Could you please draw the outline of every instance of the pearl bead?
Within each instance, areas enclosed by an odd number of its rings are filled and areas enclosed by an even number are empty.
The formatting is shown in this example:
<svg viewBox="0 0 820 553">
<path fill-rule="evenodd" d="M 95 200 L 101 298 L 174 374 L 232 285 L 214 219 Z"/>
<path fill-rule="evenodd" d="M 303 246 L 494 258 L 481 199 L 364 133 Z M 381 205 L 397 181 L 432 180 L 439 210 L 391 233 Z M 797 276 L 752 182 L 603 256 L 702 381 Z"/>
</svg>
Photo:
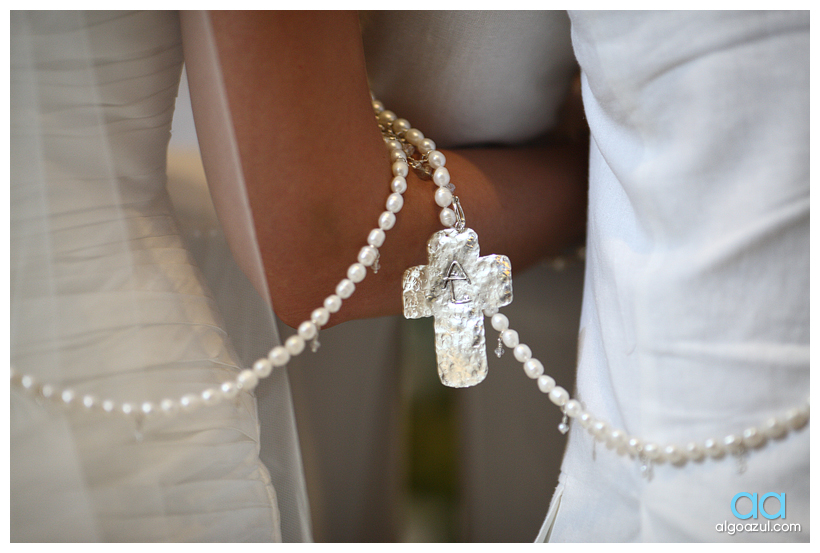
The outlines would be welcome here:
<svg viewBox="0 0 820 553">
<path fill-rule="evenodd" d="M 555 382 L 553 378 L 547 375 L 542 375 L 537 378 L 537 383 L 539 390 L 543 393 L 549 393 L 553 390 L 555 386 Z"/>
<path fill-rule="evenodd" d="M 685 452 L 687 458 L 693 461 L 699 461 L 704 458 L 705 454 L 703 447 L 699 444 L 695 442 L 691 442 L 686 445 Z"/>
<path fill-rule="evenodd" d="M 642 450 L 644 455 L 649 459 L 655 461 L 660 460 L 661 456 L 661 451 L 659 447 L 656 443 L 652 442 L 644 443 Z"/>
<path fill-rule="evenodd" d="M 435 184 L 440 187 L 445 186 L 450 182 L 450 176 L 449 172 L 447 168 L 442 166 L 435 169 L 433 173 L 432 178 Z"/>
<path fill-rule="evenodd" d="M 251 370 L 244 370 L 240 372 L 237 378 L 237 385 L 241 390 L 245 390 L 249 391 L 253 389 L 258 383 L 258 378 L 255 373 Z M 304 347 L 304 343 L 302 341 L 302 347 Z M 291 336 L 292 339 L 296 336 Z M 287 340 L 290 341 L 290 338 Z"/>
<path fill-rule="evenodd" d="M 147 416 L 154 414 L 156 411 L 156 407 L 152 402 L 148 401 L 142 403 L 141 408 L 142 413 Z"/>
<path fill-rule="evenodd" d="M 391 153 L 395 151 L 399 151 L 403 153 L 403 147 L 400 141 L 393 139 L 385 139 L 385 145 L 387 149 L 391 151 Z"/>
<path fill-rule="evenodd" d="M 493 328 L 497 331 L 501 332 L 508 329 L 509 325 L 508 318 L 504 315 L 500 313 L 497 313 L 492 316 L 491 320 L 491 324 Z"/>
<path fill-rule="evenodd" d="M 372 266 L 378 257 L 378 249 L 371 245 L 366 246 L 362 247 L 357 257 L 359 263 L 366 267 Z M 344 300 L 346 296 L 339 294 Z"/>
<path fill-rule="evenodd" d="M 596 420 L 591 426 L 588 430 L 598 441 L 604 441 L 609 433 L 610 428 L 608 424 L 604 421 Z"/>
<path fill-rule="evenodd" d="M 437 150 L 429 152 L 427 160 L 430 166 L 434 169 L 445 166 L 446 162 L 446 156 L 441 152 Z"/>
<path fill-rule="evenodd" d="M 533 379 L 538 378 L 544 373 L 544 366 L 538 359 L 530 358 L 524 363 L 524 367 L 525 373 L 528 377 Z"/>
<path fill-rule="evenodd" d="M 66 405 L 70 405 L 75 399 L 75 394 L 73 390 L 69 389 L 64 389 L 61 395 L 62 402 Z"/>
<path fill-rule="evenodd" d="M 98 402 L 97 398 L 92 395 L 85 395 L 82 400 L 83 406 L 87 409 L 91 409 L 97 406 Z"/>
<path fill-rule="evenodd" d="M 327 297 L 324 301 L 323 305 L 327 309 L 329 313 L 334 313 L 338 312 L 341 307 L 342 302 L 340 297 L 334 294 Z"/>
<path fill-rule="evenodd" d="M 366 267 L 361 263 L 353 263 L 348 269 L 347 274 L 347 278 L 351 280 L 352 282 L 357 283 L 361 282 L 366 276 Z"/>
<path fill-rule="evenodd" d="M 395 176 L 391 182 L 391 190 L 396 193 L 402 194 L 406 191 L 407 187 L 407 183 L 405 178 L 400 176 Z"/>
<path fill-rule="evenodd" d="M 626 444 L 627 438 L 626 434 L 622 430 L 616 429 L 613 430 L 607 435 L 605 444 L 608 449 L 616 449 Z"/>
<path fill-rule="evenodd" d="M 304 349 L 305 344 L 304 339 L 297 335 L 292 335 L 285 340 L 285 346 L 288 351 L 292 357 L 300 354 Z"/>
<path fill-rule="evenodd" d="M 595 420 L 590 413 L 584 411 L 577 417 L 583 428 L 588 429 L 593 423 L 594 425 Z"/>
<path fill-rule="evenodd" d="M 406 164 L 407 158 L 406 153 L 400 149 L 394 149 L 389 151 L 389 159 L 391 164 L 400 161 L 404 161 Z M 395 177 L 398 178 L 400 177 Z"/>
<path fill-rule="evenodd" d="M 440 221 L 444 227 L 453 227 L 455 224 L 457 219 L 456 215 L 454 211 L 448 208 L 443 208 L 440 213 Z"/>
<path fill-rule="evenodd" d="M 803 412 L 798 408 L 793 408 L 785 413 L 786 424 L 791 428 L 796 430 L 800 428 L 805 425 L 808 420 L 808 412 Z"/>
<path fill-rule="evenodd" d="M 487 307 L 483 309 L 483 313 L 485 317 L 491 317 L 495 314 L 498 313 L 498 308 L 494 306 L 490 306 L 492 307 Z"/>
<path fill-rule="evenodd" d="M 290 359 L 290 354 L 285 347 L 281 346 L 276 346 L 271 349 L 268 355 L 268 358 L 272 365 L 277 367 L 281 367 L 286 365 Z"/>
<path fill-rule="evenodd" d="M 707 455 L 714 458 L 718 458 L 724 455 L 725 451 L 722 443 L 718 440 L 711 438 L 704 441 L 704 448 Z"/>
<path fill-rule="evenodd" d="M 733 434 L 725 436 L 723 442 L 725 447 L 727 451 L 731 453 L 740 450 L 742 443 L 742 437 L 739 435 Z"/>
<path fill-rule="evenodd" d="M 378 122 L 383 125 L 388 125 L 395 121 L 397 117 L 395 113 L 389 110 L 384 110 L 379 113 L 378 118 Z"/>
<path fill-rule="evenodd" d="M 564 412 L 568 417 L 573 418 L 577 417 L 582 411 L 581 405 L 579 401 L 574 399 L 570 399 L 564 406 Z"/>
<path fill-rule="evenodd" d="M 765 439 L 761 432 L 759 432 L 757 428 L 751 427 L 744 430 L 742 436 L 742 441 L 744 446 L 748 448 L 754 448 L 762 444 Z"/>
<path fill-rule="evenodd" d="M 201 403 L 201 399 L 199 396 L 192 394 L 185 394 L 180 400 L 180 405 L 184 411 L 190 411 L 198 407 Z"/>
<path fill-rule="evenodd" d="M 172 415 L 176 413 L 179 409 L 179 405 L 174 401 L 170 399 L 166 398 L 160 402 L 160 409 L 164 415 Z"/>
<path fill-rule="evenodd" d="M 201 396 L 203 401 L 205 405 L 215 405 L 219 400 L 219 393 L 216 389 L 210 388 L 202 392 Z"/>
<path fill-rule="evenodd" d="M 555 404 L 559 406 L 565 405 L 569 399 L 569 394 L 563 387 L 557 386 L 550 391 L 549 395 L 549 399 Z"/>
<path fill-rule="evenodd" d="M 355 290 L 355 284 L 350 280 L 345 278 L 338 284 L 335 291 L 338 296 L 342 299 L 347 299 L 352 295 Z"/>
<path fill-rule="evenodd" d="M 304 340 L 309 340 L 316 336 L 317 332 L 317 329 L 313 322 L 309 321 L 303 321 L 298 328 L 298 335 Z"/>
<path fill-rule="evenodd" d="M 670 444 L 664 447 L 663 453 L 668 462 L 672 464 L 677 464 L 682 462 L 685 458 L 684 454 L 675 444 Z"/>
<path fill-rule="evenodd" d="M 388 198 L 386 202 L 386 209 L 393 213 L 397 213 L 402 209 L 404 202 L 403 196 L 398 193 L 392 193 Z"/>
<path fill-rule="evenodd" d="M 384 107 L 383 103 L 377 100 L 373 100 L 372 103 L 372 107 L 373 109 L 377 114 L 383 112 L 385 108 Z"/>
<path fill-rule="evenodd" d="M 385 231 L 390 230 L 395 225 L 396 219 L 395 214 L 389 211 L 384 211 L 380 216 L 378 220 L 379 228 Z"/>
<path fill-rule="evenodd" d="M 106 412 L 109 413 L 113 412 L 116 408 L 116 404 L 111 400 L 104 400 L 101 404 L 102 409 Z"/>
<path fill-rule="evenodd" d="M 771 417 L 765 421 L 761 429 L 764 436 L 768 438 L 778 438 L 784 435 L 786 431 L 785 425 L 778 419 L 774 417 Z"/>
<path fill-rule="evenodd" d="M 43 384 L 40 389 L 40 393 L 44 399 L 51 399 L 53 395 L 57 392 L 54 387 L 48 384 Z"/>
<path fill-rule="evenodd" d="M 636 437 L 629 437 L 626 444 L 627 450 L 631 456 L 638 456 L 642 450 L 643 446 L 643 441 Z"/>
<path fill-rule="evenodd" d="M 21 378 L 21 386 L 28 391 L 32 391 L 36 387 L 37 383 L 35 378 L 29 375 L 23 375 Z"/>
<path fill-rule="evenodd" d="M 435 191 L 434 197 L 436 204 L 441 207 L 445 207 L 449 206 L 452 202 L 453 196 L 450 190 L 446 188 L 440 187 Z"/>
<path fill-rule="evenodd" d="M 409 169 L 408 165 L 405 161 L 397 160 L 392 165 L 392 171 L 394 176 L 406 177 L 409 173 Z"/>
<path fill-rule="evenodd" d="M 422 154 L 426 154 L 436 149 L 436 145 L 434 141 L 428 138 L 424 138 L 418 145 L 419 152 Z"/>
<path fill-rule="evenodd" d="M 221 392 L 226 398 L 231 399 L 235 398 L 238 394 L 238 389 L 235 383 L 231 381 L 226 381 L 221 384 L 220 389 Z"/>
<path fill-rule="evenodd" d="M 314 310 L 311 314 L 311 321 L 319 327 L 324 326 L 328 322 L 330 314 L 328 310 L 323 307 L 321 307 Z"/>
<path fill-rule="evenodd" d="M 134 407 L 132 404 L 128 403 L 123 403 L 120 408 L 121 412 L 126 415 L 131 415 L 134 411 Z"/>
<path fill-rule="evenodd" d="M 382 246 L 384 242 L 385 238 L 385 232 L 381 229 L 377 228 L 370 231 L 367 240 L 368 244 L 377 248 Z"/>
<path fill-rule="evenodd" d="M 508 329 L 501 332 L 501 338 L 504 345 L 511 348 L 515 348 L 519 343 L 519 337 L 517 331 L 508 328 Z"/>
<path fill-rule="evenodd" d="M 413 128 L 409 128 L 405 133 L 404 137 L 406 141 L 415 146 L 417 146 L 424 138 L 423 133 L 417 129 Z"/>
<path fill-rule="evenodd" d="M 253 365 L 253 370 L 260 379 L 268 377 L 271 374 L 273 366 L 269 360 L 265 358 L 261 358 L 256 361 Z"/>
<path fill-rule="evenodd" d="M 398 134 L 405 132 L 411 128 L 409 121 L 403 118 L 397 118 L 392 124 L 393 131 Z"/>
<path fill-rule="evenodd" d="M 513 352 L 515 359 L 522 363 L 523 363 L 530 359 L 532 356 L 531 348 L 525 344 L 520 344 L 514 348 Z"/>
</svg>

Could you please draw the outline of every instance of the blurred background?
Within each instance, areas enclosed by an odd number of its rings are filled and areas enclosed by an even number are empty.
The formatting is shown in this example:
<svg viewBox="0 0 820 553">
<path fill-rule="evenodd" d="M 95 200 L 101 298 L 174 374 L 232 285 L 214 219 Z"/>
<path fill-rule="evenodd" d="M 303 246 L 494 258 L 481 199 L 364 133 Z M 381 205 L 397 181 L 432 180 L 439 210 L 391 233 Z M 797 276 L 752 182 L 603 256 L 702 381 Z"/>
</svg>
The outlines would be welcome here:
<svg viewBox="0 0 820 553">
<path fill-rule="evenodd" d="M 531 542 L 536 537 L 555 487 L 566 439 L 557 429 L 561 415 L 508 351 L 500 360 L 492 353 L 498 336 L 487 324 L 489 376 L 474 388 L 452 389 L 441 385 L 436 369 L 432 319 L 406 320 L 399 316 L 346 323 L 320 332 L 320 351 L 299 356 L 288 367 L 311 507 L 315 542 Z M 514 275 L 514 302 L 502 310 L 560 386 L 573 390 L 583 276 L 583 263 L 574 261 L 558 272 L 549 262 Z M 204 233 L 219 233 L 199 155 L 184 72 L 175 113 L 168 161 L 169 191 L 178 211 L 196 226 L 179 223 L 188 240 L 195 243 Z M 294 331 L 279 322 L 279 335 L 286 337 Z"/>
</svg>

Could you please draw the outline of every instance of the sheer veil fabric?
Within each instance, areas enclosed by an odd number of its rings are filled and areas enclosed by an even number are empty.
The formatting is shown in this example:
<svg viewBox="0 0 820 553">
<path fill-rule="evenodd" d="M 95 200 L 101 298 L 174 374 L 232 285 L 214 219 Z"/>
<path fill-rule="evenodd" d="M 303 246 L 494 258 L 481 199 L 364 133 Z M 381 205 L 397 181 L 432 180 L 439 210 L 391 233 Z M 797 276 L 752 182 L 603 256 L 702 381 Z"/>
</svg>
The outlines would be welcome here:
<svg viewBox="0 0 820 553">
<path fill-rule="evenodd" d="M 232 378 L 278 341 L 264 286 L 257 292 L 231 258 L 223 235 L 208 233 L 187 245 L 178 228 L 195 228 L 196 221 L 181 221 L 165 190 L 165 155 L 184 53 L 178 12 L 11 12 L 11 364 L 17 371 L 74 391 L 78 399 L 88 395 L 124 402 L 159 401 L 199 392 Z M 279 371 L 257 389 L 266 423 L 261 435 L 255 397 L 250 394 L 173 418 L 149 417 L 141 424 L 122 416 L 106 416 L 41 403 L 13 389 L 11 396 L 11 541 L 305 541 L 311 539 L 307 504 L 286 374 Z M 229 159 L 223 162 L 234 177 L 209 171 L 208 177 L 233 185 L 237 209 L 247 210 L 241 176 Z M 186 48 L 196 62 L 219 68 L 207 41 Z M 231 133 L 220 136 L 230 152 Z"/>
</svg>

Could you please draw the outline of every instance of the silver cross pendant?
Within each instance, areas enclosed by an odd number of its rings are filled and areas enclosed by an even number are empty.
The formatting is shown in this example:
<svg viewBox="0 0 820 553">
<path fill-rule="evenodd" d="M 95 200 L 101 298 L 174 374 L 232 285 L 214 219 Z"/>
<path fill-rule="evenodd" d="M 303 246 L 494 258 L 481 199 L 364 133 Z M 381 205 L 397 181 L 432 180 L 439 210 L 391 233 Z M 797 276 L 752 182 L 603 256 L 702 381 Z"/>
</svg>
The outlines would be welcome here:
<svg viewBox="0 0 820 553">
<path fill-rule="evenodd" d="M 460 232 L 454 229 L 447 229 L 435 233 L 428 242 L 428 264 L 414 267 L 405 271 L 403 278 L 403 295 L 404 317 L 409 318 L 434 317 L 435 343 L 439 376 L 444 385 L 452 387 L 466 387 L 478 384 L 486 377 L 488 371 L 485 344 L 484 311 L 493 312 L 513 301 L 510 259 L 502 255 L 479 256 L 478 236 L 472 229 L 466 228 Z"/>
</svg>

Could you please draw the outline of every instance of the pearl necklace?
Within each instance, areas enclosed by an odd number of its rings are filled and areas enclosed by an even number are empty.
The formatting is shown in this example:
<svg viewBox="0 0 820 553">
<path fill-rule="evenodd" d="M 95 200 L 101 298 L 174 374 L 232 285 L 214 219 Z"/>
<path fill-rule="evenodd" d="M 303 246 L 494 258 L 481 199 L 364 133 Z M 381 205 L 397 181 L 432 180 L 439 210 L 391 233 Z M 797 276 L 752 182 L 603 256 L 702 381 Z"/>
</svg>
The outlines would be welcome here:
<svg viewBox="0 0 820 553">
<path fill-rule="evenodd" d="M 100 399 L 90 394 L 79 396 L 71 389 L 40 382 L 32 375 L 19 373 L 11 366 L 10 384 L 33 397 L 64 408 L 80 408 L 88 412 L 125 415 L 134 419 L 138 438 L 143 419 L 150 417 L 175 415 L 236 398 L 240 391 L 250 392 L 276 368 L 284 368 L 292 358 L 302 354 L 308 343 L 314 352 L 319 348 L 318 333 L 330 318 L 355 291 L 356 285 L 366 277 L 368 266 L 376 274 L 379 269 L 379 250 L 403 206 L 409 168 L 414 169 L 422 178 L 431 179 L 436 186 L 434 200 L 441 209 L 439 218 L 442 225 L 460 232 L 465 229 L 465 216 L 447 168 L 445 155 L 436 149 L 435 143 L 373 98 L 372 105 L 387 148 L 393 176 L 384 212 L 379 215 L 377 227 L 371 230 L 354 263 L 320 307 L 312 311 L 310 318 L 299 325 L 296 333 L 287 338 L 284 344 L 273 347 L 267 356 L 257 360 L 250 369 L 243 369 L 234 379 L 225 381 L 218 388 L 209 388 L 198 394 L 190 393 L 176 399 L 166 398 L 156 404 L 150 401 L 121 403 L 110 399 Z M 784 412 L 781 416 L 768 418 L 758 427 L 752 426 L 738 433 L 679 444 L 661 444 L 634 436 L 597 418 L 544 371 L 544 365 L 533 355 L 530 347 L 519 340 L 518 332 L 511 328 L 507 317 L 493 307 L 483 310 L 499 335 L 496 356 L 505 354 L 502 345 L 512 349 L 515 359 L 523 364 L 525 374 L 536 381 L 538 387 L 564 414 L 558 429 L 564 435 L 569 429 L 569 419 L 576 419 L 593 438 L 618 454 L 639 460 L 641 474 L 651 480 L 653 465 L 666 462 L 678 466 L 708 458 L 719 459 L 730 453 L 738 459 L 738 472 L 744 472 L 747 453 L 808 424 L 810 413 L 809 400 Z"/>
</svg>

